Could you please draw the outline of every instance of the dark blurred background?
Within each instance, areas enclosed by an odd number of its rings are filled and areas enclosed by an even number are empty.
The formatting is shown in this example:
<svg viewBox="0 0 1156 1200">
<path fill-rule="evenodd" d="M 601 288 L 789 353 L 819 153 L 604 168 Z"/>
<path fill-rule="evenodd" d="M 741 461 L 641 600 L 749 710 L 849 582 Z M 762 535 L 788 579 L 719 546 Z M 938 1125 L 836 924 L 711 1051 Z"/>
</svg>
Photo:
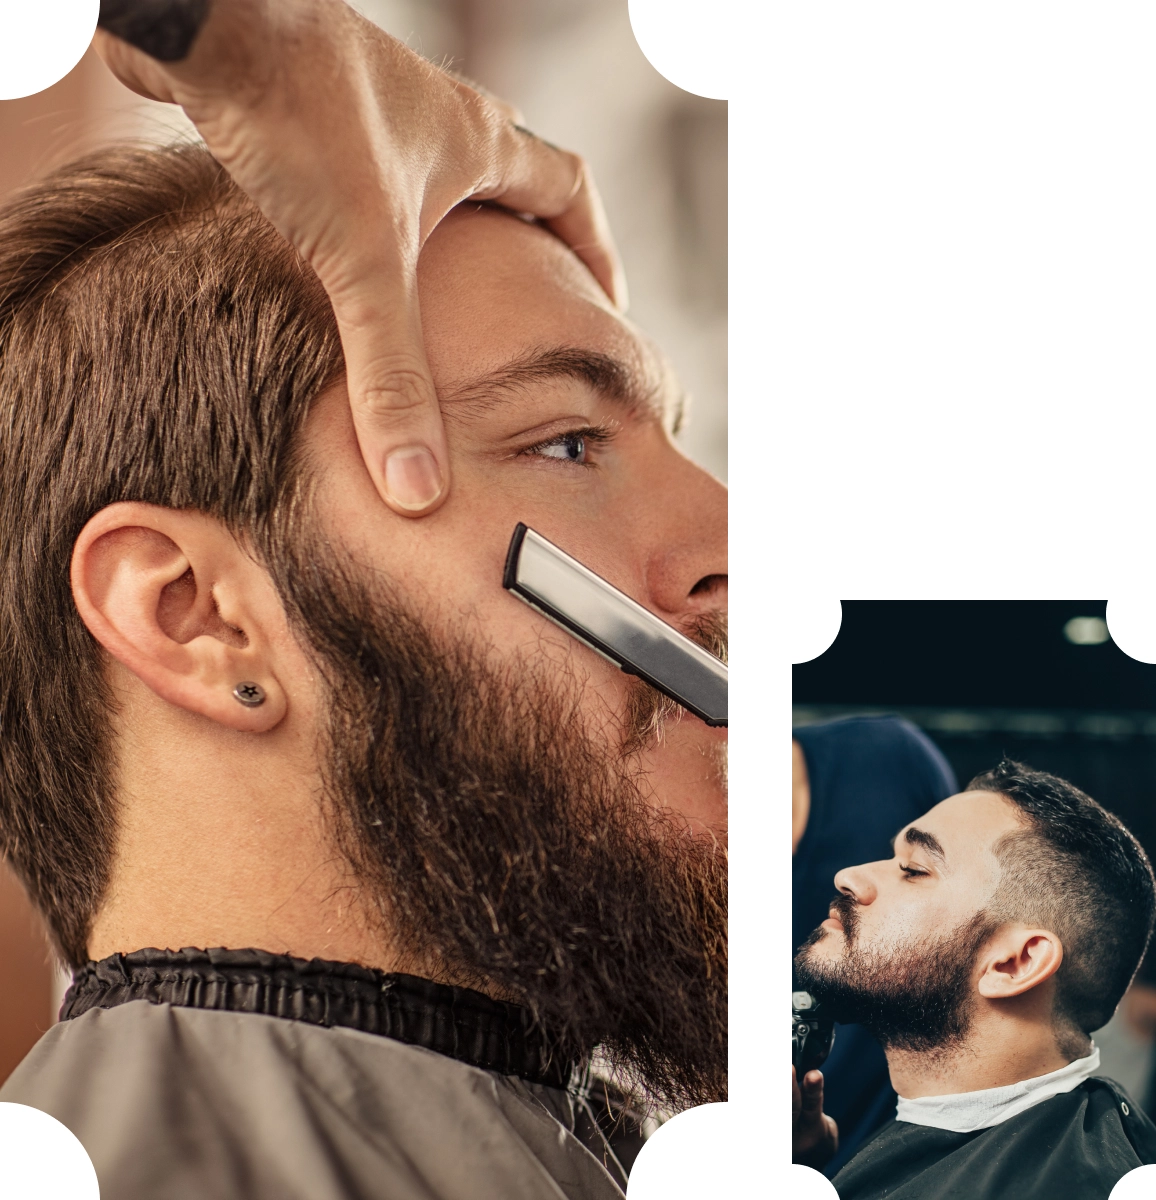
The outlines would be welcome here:
<svg viewBox="0 0 1156 1200">
<path fill-rule="evenodd" d="M 844 601 L 842 627 L 833 645 L 818 659 L 793 667 L 793 722 L 795 727 L 850 714 L 889 713 L 905 716 L 930 736 L 951 764 L 961 786 L 1005 755 L 1066 778 L 1118 815 L 1156 861 L 1156 666 L 1131 660 L 1111 640 L 1105 619 L 1106 601 Z M 1156 1018 L 1156 956 L 1150 954 L 1141 978 L 1112 1023 L 1097 1035 L 1106 1074 L 1116 1077 L 1139 1099 L 1146 1094 Z"/>
</svg>

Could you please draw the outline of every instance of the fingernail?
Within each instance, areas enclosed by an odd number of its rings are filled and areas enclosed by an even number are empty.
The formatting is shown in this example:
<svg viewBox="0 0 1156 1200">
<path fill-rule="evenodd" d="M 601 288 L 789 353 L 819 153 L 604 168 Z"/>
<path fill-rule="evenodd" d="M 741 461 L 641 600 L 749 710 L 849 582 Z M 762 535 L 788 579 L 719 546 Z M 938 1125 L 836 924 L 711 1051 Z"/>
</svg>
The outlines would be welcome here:
<svg viewBox="0 0 1156 1200">
<path fill-rule="evenodd" d="M 437 499 L 442 489 L 441 475 L 435 459 L 425 446 L 412 445 L 390 452 L 385 461 L 385 484 L 388 495 L 399 507 L 413 511 L 424 509 Z"/>
</svg>

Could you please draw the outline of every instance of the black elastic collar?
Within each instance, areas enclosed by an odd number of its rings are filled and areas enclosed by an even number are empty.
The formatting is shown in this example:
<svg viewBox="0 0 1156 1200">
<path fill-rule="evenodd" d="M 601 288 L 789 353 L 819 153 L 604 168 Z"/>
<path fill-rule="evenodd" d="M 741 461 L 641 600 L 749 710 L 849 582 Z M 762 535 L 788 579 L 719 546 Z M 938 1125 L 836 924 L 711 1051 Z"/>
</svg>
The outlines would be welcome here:
<svg viewBox="0 0 1156 1200">
<path fill-rule="evenodd" d="M 184 949 L 177 951 L 147 949 L 86 964 L 76 975 L 64 998 L 60 1020 L 73 1019 L 94 1008 L 110 1008 L 136 1000 L 186 1007 L 275 1016 L 323 1026 L 342 1026 L 420 1046 L 484 1069 L 558 1087 L 566 1087 L 573 1064 L 560 1059 L 525 1007 L 492 999 L 478 992 L 399 973 L 389 974 L 353 964 L 302 959 L 250 949 Z"/>
</svg>

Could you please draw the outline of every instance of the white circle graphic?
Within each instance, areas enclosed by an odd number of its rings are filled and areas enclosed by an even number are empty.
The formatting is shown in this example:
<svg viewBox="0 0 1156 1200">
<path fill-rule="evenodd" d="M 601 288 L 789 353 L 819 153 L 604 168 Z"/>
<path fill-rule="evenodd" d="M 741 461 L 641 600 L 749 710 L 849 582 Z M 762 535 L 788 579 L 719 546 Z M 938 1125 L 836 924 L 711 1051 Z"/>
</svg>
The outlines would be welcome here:
<svg viewBox="0 0 1156 1200">
<path fill-rule="evenodd" d="M 99 1188 L 95 1169 L 83 1145 L 67 1127 L 51 1116 L 35 1108 L 16 1103 L 0 1102 L 0 1161 L 3 1165 L 3 1179 L 0 1191 L 5 1196 L 35 1197 L 39 1200 L 99 1200 Z"/>
<path fill-rule="evenodd" d="M 0 100 L 20 98 L 38 93 L 56 83 L 75 67 L 93 39 L 99 10 L 99 0 L 0 0 Z"/>
<path fill-rule="evenodd" d="M 635 41 L 655 71 L 683 90 L 736 104 L 758 104 L 760 96 L 773 96 L 779 88 L 788 88 L 811 67 L 831 27 L 831 0 L 627 0 Z"/>
<path fill-rule="evenodd" d="M 749 1156 L 737 1156 L 733 1149 L 753 1131 L 730 1103 L 711 1103 L 687 1109 L 660 1126 L 645 1143 L 632 1167 L 626 1200 L 700 1200 L 704 1197 L 790 1196 L 792 1200 L 839 1200 L 831 1183 L 817 1171 L 798 1165 L 776 1163 L 769 1148 L 756 1178 L 745 1176 L 751 1162 Z M 767 1171 L 785 1184 L 782 1188 L 768 1190 Z M 789 1171 L 789 1177 L 776 1168 L 780 1165 Z"/>
<path fill-rule="evenodd" d="M 1144 597 L 1134 597 L 1126 600 L 1111 600 L 1107 602 L 1105 618 L 1112 639 L 1120 650 L 1137 661 L 1149 664 L 1156 664 L 1156 600 Z"/>
<path fill-rule="evenodd" d="M 1109 1200 L 1149 1200 L 1156 1188 L 1156 1165 L 1148 1164 L 1134 1168 L 1121 1178 L 1112 1189 Z"/>
<path fill-rule="evenodd" d="M 735 628 L 743 637 L 743 645 L 763 663 L 810 662 L 831 647 L 843 623 L 843 607 L 839 603 L 839 583 L 832 583 L 830 566 L 818 566 L 814 559 L 792 558 L 773 558 L 764 566 L 757 566 L 750 573 L 750 582 L 743 589 L 743 598 L 735 603 Z"/>
</svg>

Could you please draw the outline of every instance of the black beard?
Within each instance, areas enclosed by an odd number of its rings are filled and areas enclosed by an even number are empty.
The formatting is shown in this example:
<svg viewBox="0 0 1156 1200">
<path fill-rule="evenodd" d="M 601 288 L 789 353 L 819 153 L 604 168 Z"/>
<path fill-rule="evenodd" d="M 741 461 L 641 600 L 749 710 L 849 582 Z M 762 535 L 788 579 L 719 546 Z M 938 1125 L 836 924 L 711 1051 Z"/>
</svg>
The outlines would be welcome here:
<svg viewBox="0 0 1156 1200">
<path fill-rule="evenodd" d="M 982 911 L 940 939 L 909 942 L 869 951 L 857 945 L 858 918 L 856 902 L 842 895 L 832 904 L 845 928 L 845 953 L 835 962 L 811 956 L 810 949 L 830 934 L 819 926 L 799 950 L 794 960 L 796 983 L 816 997 L 826 1014 L 842 1024 L 862 1024 L 886 1049 L 926 1052 L 948 1050 L 961 1044 L 969 1031 L 972 1013 L 971 976 L 980 948 L 998 926 Z"/>
<path fill-rule="evenodd" d="M 278 571 L 283 596 L 324 677 L 331 707 L 323 769 L 335 836 L 407 959 L 427 973 L 527 1005 L 565 1056 L 582 1058 L 599 1045 L 614 1067 L 640 1082 L 653 1100 L 675 1107 L 726 1099 L 726 852 L 658 814 L 643 800 L 628 757 L 638 739 L 667 715 L 662 698 L 640 688 L 621 747 L 599 744 L 588 731 L 572 685 L 526 663 L 503 673 L 487 663 L 475 645 L 435 638 L 422 622 L 324 545 L 296 551 L 291 569 Z"/>
</svg>

